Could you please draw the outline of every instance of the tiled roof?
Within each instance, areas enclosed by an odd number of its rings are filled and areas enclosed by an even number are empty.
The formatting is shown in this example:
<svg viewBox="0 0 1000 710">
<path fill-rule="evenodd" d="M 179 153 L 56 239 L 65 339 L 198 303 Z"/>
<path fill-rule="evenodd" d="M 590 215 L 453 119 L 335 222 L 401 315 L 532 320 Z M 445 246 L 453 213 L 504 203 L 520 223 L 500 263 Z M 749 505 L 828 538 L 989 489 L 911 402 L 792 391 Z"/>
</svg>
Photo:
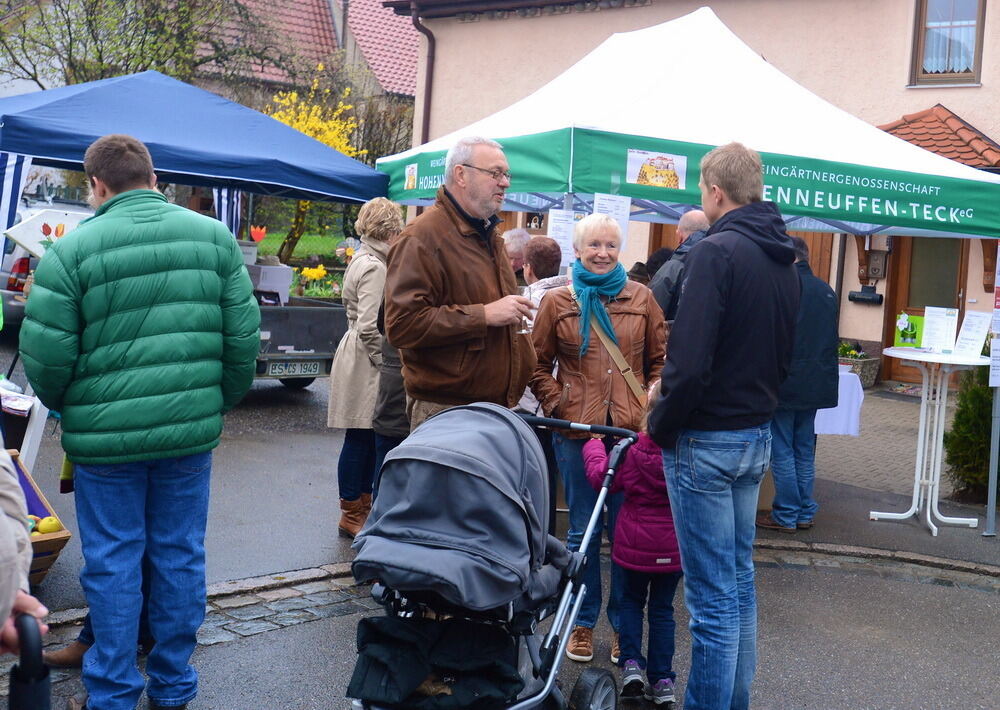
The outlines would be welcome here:
<svg viewBox="0 0 1000 710">
<path fill-rule="evenodd" d="M 348 26 L 369 67 L 383 90 L 390 93 L 414 96 L 416 92 L 417 67 L 419 51 L 419 34 L 412 24 L 410 17 L 397 15 L 391 9 L 382 6 L 382 0 L 350 0 L 348 6 Z"/>
<path fill-rule="evenodd" d="M 437 18 L 486 12 L 537 11 L 544 9 L 549 12 L 566 11 L 577 5 L 584 5 L 578 0 L 417 0 L 417 10 L 421 18 Z M 383 0 L 385 6 L 392 8 L 398 14 L 409 16 L 411 4 L 408 0 Z M 626 5 L 636 4 L 636 0 L 626 0 Z"/>
<path fill-rule="evenodd" d="M 878 127 L 895 136 L 943 156 L 973 167 L 982 168 L 1000 167 L 1000 145 L 966 122 L 941 104 L 937 104 L 933 108 L 917 113 L 905 115 L 900 119 Z"/>
<path fill-rule="evenodd" d="M 329 60 L 337 48 L 329 0 L 244 0 L 245 5 L 259 17 L 264 19 L 274 34 L 276 40 L 283 43 L 289 51 L 313 64 Z M 257 71 L 255 78 L 265 81 L 284 82 L 289 79 L 285 72 L 272 66 L 264 66 Z"/>
</svg>

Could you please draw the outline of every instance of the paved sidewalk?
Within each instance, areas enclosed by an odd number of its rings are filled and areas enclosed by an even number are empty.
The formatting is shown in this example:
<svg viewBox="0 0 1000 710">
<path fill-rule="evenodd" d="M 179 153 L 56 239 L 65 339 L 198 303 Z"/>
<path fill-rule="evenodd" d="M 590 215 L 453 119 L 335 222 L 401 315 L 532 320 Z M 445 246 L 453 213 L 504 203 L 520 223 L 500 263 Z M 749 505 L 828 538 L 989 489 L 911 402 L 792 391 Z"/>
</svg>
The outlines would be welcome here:
<svg viewBox="0 0 1000 710">
<path fill-rule="evenodd" d="M 909 495 L 912 491 L 919 419 L 919 398 L 872 389 L 867 392 L 862 406 L 861 437 L 837 436 L 819 436 L 816 460 L 817 477 L 873 490 Z M 942 475 L 942 498 L 949 496 L 953 489 L 945 468 Z M 954 416 L 956 398 L 950 395 L 946 424 L 946 430 Z"/>
</svg>

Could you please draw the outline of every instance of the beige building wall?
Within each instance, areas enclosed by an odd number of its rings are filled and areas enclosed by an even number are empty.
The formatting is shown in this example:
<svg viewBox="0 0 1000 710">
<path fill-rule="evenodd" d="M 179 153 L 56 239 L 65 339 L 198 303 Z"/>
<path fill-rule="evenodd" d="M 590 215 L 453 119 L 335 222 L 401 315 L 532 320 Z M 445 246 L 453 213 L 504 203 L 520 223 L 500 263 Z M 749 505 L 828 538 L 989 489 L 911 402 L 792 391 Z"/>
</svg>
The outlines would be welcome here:
<svg viewBox="0 0 1000 710">
<path fill-rule="evenodd" d="M 774 66 L 831 103 L 875 125 L 942 103 L 988 135 L 1000 139 L 1000 113 L 995 110 L 1000 94 L 1000 2 L 988 2 L 983 55 L 982 87 L 908 87 L 915 18 L 915 0 L 799 0 L 713 0 L 711 7 L 724 23 Z M 501 109 L 531 93 L 572 65 L 613 33 L 638 29 L 679 17 L 706 4 L 703 0 L 652 0 L 648 6 L 525 17 L 512 13 L 505 19 L 487 19 L 484 15 L 471 22 L 451 18 L 425 21 L 438 40 L 430 128 L 431 138 L 450 132 Z M 680 110 L 697 110 L 696 97 L 678 97 Z M 621 100 L 613 95 L 595 95 L 595 100 Z M 643 71 L 643 67 L 621 66 L 622 71 Z M 706 87 L 711 90 L 715 77 L 705 77 Z M 670 61 L 670 47 L 664 47 L 664 62 Z M 669 87 L 651 86 L 651 90 L 669 91 Z M 419 86 L 423 86 L 423 53 Z"/>
</svg>

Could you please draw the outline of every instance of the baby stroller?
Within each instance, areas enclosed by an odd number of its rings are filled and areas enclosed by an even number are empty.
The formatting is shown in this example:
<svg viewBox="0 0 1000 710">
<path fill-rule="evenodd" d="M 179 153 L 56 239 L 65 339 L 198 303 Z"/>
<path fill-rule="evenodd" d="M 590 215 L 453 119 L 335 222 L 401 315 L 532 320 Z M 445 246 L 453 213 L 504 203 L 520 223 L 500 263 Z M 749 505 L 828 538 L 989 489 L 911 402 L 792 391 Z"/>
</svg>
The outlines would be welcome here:
<svg viewBox="0 0 1000 710">
<path fill-rule="evenodd" d="M 372 597 L 387 611 L 386 616 L 362 619 L 358 628 L 358 661 L 347 692 L 357 710 L 530 709 L 616 710 L 617 687 L 613 674 L 601 668 L 584 669 L 568 700 L 555 680 L 586 590 L 580 579 L 585 558 L 546 533 L 549 510 L 545 457 L 532 426 L 588 432 L 619 438 L 609 457 L 609 468 L 579 549 L 586 550 L 616 469 L 638 436 L 629 430 L 519 415 L 495 404 L 479 403 L 445 410 L 425 422 L 388 455 L 382 469 L 378 496 L 366 525 L 353 543 L 357 554 L 351 570 L 358 582 L 373 582 Z M 548 619 L 547 631 L 539 628 Z"/>
</svg>

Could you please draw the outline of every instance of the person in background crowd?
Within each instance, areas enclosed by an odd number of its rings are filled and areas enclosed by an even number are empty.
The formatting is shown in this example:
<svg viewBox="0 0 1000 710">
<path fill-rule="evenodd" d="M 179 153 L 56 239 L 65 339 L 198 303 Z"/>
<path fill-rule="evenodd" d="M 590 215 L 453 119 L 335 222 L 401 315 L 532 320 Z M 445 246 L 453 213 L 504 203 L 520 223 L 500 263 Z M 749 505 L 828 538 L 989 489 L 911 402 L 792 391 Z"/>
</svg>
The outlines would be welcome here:
<svg viewBox="0 0 1000 710">
<path fill-rule="evenodd" d="M 624 268 L 618 263 L 621 235 L 619 224 L 608 215 L 592 214 L 576 224 L 573 238 L 575 257 L 570 286 L 549 291 L 541 301 L 532 335 L 539 360 L 530 384 L 546 415 L 583 423 L 638 429 L 647 403 L 642 389 L 658 378 L 663 364 L 666 336 L 664 319 L 648 288 L 628 279 Z M 553 441 L 560 472 L 563 478 L 570 513 L 568 546 L 577 551 L 598 496 L 586 479 L 583 457 L 584 439 L 571 434 L 553 433 Z M 567 655 L 571 659 L 585 663 L 593 658 L 592 630 L 600 613 L 602 592 L 599 552 L 604 521 L 600 519 L 585 553 L 588 560 L 582 577 L 587 589 L 576 626 L 568 642 Z M 608 618 L 613 628 L 618 631 L 616 586 L 613 576 Z M 620 352 L 630 369 L 624 372 L 615 364 L 610 348 Z M 613 640 L 612 657 L 618 662 L 617 637 Z"/>
<path fill-rule="evenodd" d="M 701 161 L 702 206 L 712 226 L 706 237 L 693 247 L 687 259 L 683 296 L 671 332 L 662 379 L 662 397 L 650 416 L 650 436 L 663 448 L 664 469 L 681 553 L 692 640 L 692 660 L 683 707 L 687 710 L 747 710 L 756 661 L 756 606 L 752 550 L 758 489 L 770 455 L 770 420 L 776 407 L 779 387 L 789 371 L 799 297 L 799 278 L 792 264 L 796 255 L 776 205 L 762 201 L 763 171 L 759 155 L 736 142 L 712 150 Z"/>
<path fill-rule="evenodd" d="M 399 355 L 398 350 L 389 343 L 388 338 L 382 337 L 382 360 L 379 370 L 378 390 L 372 424 L 375 435 L 375 480 L 373 488 L 373 498 L 377 498 L 380 470 L 387 454 L 408 436 L 410 427 L 406 412 L 406 399 Z M 379 308 L 378 326 L 380 331 L 384 336 L 384 305 Z"/>
<path fill-rule="evenodd" d="M 624 501 L 617 517 L 611 561 L 621 569 L 622 587 L 619 618 L 622 681 L 620 693 L 623 700 L 645 698 L 657 705 L 675 702 L 673 659 L 675 630 L 673 599 L 682 576 L 680 555 L 662 469 L 662 450 L 646 434 L 647 416 L 643 416 L 638 442 L 629 449 L 613 481 L 610 492 L 624 494 Z M 592 438 L 582 447 L 587 478 L 593 488 L 599 492 L 608 469 L 608 457 L 604 442 Z M 648 597 L 648 657 L 642 654 L 643 620 Z M 647 414 L 659 397 L 659 382 L 649 388 Z M 643 683 L 644 670 L 649 684 Z"/>
<path fill-rule="evenodd" d="M 28 577 L 33 555 L 27 522 L 28 513 L 23 492 L 11 458 L 4 448 L 0 445 L 0 653 L 17 653 L 19 649 L 18 638 L 13 619 L 19 614 L 26 613 L 41 621 L 47 616 L 48 610 L 34 597 L 30 595 Z M 48 626 L 41 624 L 42 633 L 48 632 Z"/>
<path fill-rule="evenodd" d="M 559 273 L 562 259 L 562 252 L 558 243 L 549 237 L 539 236 L 531 239 L 524 247 L 524 276 L 527 283 L 523 293 L 537 308 L 545 294 L 554 289 L 564 287 L 569 283 L 569 276 Z M 546 429 L 535 429 L 545 454 L 547 465 L 549 489 L 549 534 L 555 534 L 556 501 L 558 466 L 553 447 L 551 432 Z M 541 415 L 541 407 L 528 386 L 515 409 L 534 415 Z M 533 326 L 533 319 L 527 319 L 526 323 L 529 333 Z"/>
<path fill-rule="evenodd" d="M 410 426 L 416 429 L 426 418 L 448 407 L 484 400 L 512 408 L 520 398 L 536 362 L 530 339 L 522 332 L 522 319 L 532 315 L 532 302 L 520 295 L 498 231 L 501 221 L 495 216 L 503 204 L 510 177 L 508 163 L 500 144 L 482 137 L 461 138 L 446 155 L 445 183 L 438 191 L 435 203 L 405 228 L 389 254 L 385 307 L 386 332 L 391 344 L 400 350 Z"/>
<path fill-rule="evenodd" d="M 674 251 L 668 247 L 662 247 L 653 252 L 648 258 L 646 262 L 647 275 L 652 279 L 665 262 L 673 256 Z"/>
<path fill-rule="evenodd" d="M 628 271 L 628 278 L 643 285 L 647 285 L 649 278 L 646 263 L 637 260 Z"/>
<path fill-rule="evenodd" d="M 524 252 L 524 248 L 532 237 L 528 230 L 517 228 L 504 232 L 502 236 L 504 242 L 506 255 L 514 272 L 516 280 L 520 284 L 526 284 L 527 282 L 523 272 L 523 267 L 525 259 Z"/>
<path fill-rule="evenodd" d="M 212 450 L 219 444 L 224 413 L 237 404 L 252 384 L 259 345 L 260 313 L 239 247 L 223 223 L 169 203 L 157 190 L 150 153 L 140 141 L 126 135 L 109 135 L 96 140 L 85 152 L 84 167 L 96 213 L 46 251 L 37 268 L 20 335 L 20 351 L 27 378 L 43 405 L 61 413 L 63 450 L 73 464 L 76 511 L 85 564 L 80 576 L 91 615 L 95 641 L 85 654 L 82 675 L 89 699 L 71 697 L 69 707 L 96 710 L 134 710 L 145 688 L 150 708 L 184 708 L 197 694 L 197 671 L 189 664 L 206 605 L 205 556 Z M 147 684 L 135 663 L 141 601 L 141 562 L 145 554 L 150 568 L 149 624 L 156 643 L 146 662 Z"/>
<path fill-rule="evenodd" d="M 353 539 L 363 526 L 371 509 L 372 489 L 376 466 L 376 450 L 373 418 L 378 393 L 379 371 L 383 358 L 382 337 L 377 323 L 385 286 L 386 262 L 391 240 L 401 232 L 403 225 L 400 207 L 388 199 L 379 197 L 369 201 L 361 207 L 354 225 L 362 244 L 353 257 L 344 275 L 342 301 L 346 311 L 348 328 L 336 350 L 330 378 L 330 394 L 328 402 L 328 427 L 346 430 L 338 464 L 338 482 L 341 512 L 338 528 L 339 534 Z"/>
<path fill-rule="evenodd" d="M 791 533 L 812 527 L 819 507 L 813 496 L 815 472 L 815 418 L 817 409 L 837 407 L 839 383 L 838 360 L 838 306 L 835 291 L 810 271 L 808 245 L 800 237 L 792 237 L 801 289 L 801 294 L 790 370 L 778 393 L 778 406 L 771 421 L 772 451 L 771 467 L 774 481 L 775 493 L 771 511 L 758 514 L 756 523 L 759 527 Z"/>
<path fill-rule="evenodd" d="M 704 212 L 700 210 L 690 210 L 680 217 L 677 227 L 677 233 L 680 243 L 670 258 L 656 272 L 650 271 L 650 287 L 668 322 L 675 320 L 685 278 L 685 265 L 687 257 L 693 247 L 705 237 L 709 224 Z"/>
</svg>

